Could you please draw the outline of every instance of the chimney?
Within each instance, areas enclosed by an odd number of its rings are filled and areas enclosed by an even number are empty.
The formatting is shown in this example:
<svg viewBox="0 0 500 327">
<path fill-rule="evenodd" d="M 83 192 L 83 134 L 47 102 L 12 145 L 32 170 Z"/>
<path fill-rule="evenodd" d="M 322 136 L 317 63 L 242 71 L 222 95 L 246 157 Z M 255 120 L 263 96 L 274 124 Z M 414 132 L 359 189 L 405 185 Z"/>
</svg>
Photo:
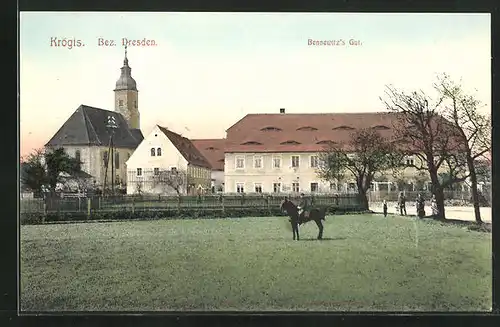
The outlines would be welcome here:
<svg viewBox="0 0 500 327">
<path fill-rule="evenodd" d="M 280 108 L 280 112 L 281 114 L 285 114 L 285 108 Z"/>
</svg>

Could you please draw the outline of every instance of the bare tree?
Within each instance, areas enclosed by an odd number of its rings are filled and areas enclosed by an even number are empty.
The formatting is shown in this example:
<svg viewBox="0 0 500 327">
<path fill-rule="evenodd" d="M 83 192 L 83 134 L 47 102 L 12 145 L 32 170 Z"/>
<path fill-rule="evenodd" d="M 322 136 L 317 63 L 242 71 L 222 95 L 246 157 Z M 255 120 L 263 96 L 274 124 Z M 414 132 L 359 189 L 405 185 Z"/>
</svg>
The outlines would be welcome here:
<svg viewBox="0 0 500 327">
<path fill-rule="evenodd" d="M 409 94 L 401 90 L 398 90 L 391 86 L 386 86 L 385 96 L 380 98 L 389 111 L 398 114 L 393 127 L 399 143 L 397 149 L 401 154 L 418 158 L 411 163 L 402 162 L 403 167 L 412 167 L 419 171 L 427 171 L 432 185 L 432 192 L 436 198 L 439 219 L 445 219 L 444 196 L 444 189 L 453 184 L 465 181 L 468 176 L 464 170 L 465 164 L 465 158 L 461 153 L 462 149 L 457 139 L 457 132 L 453 125 L 439 114 L 439 109 L 443 102 L 444 97 L 440 96 L 435 102 L 431 103 L 432 99 L 422 92 L 413 92 Z M 439 172 L 446 171 L 449 178 L 443 179 L 439 177 Z"/>
<path fill-rule="evenodd" d="M 187 173 L 184 171 L 180 171 L 176 169 L 170 170 L 161 170 L 153 176 L 153 182 L 155 186 L 158 185 L 162 186 L 165 193 L 169 193 L 169 190 L 174 190 L 178 196 L 181 196 L 182 192 L 186 190 L 187 178 Z"/>
<path fill-rule="evenodd" d="M 139 195 L 142 195 L 143 191 L 143 182 L 141 181 L 137 181 L 135 187 L 135 193 Z"/>
<path fill-rule="evenodd" d="M 348 173 L 355 179 L 358 193 L 363 209 L 368 210 L 368 203 L 367 192 L 370 187 L 372 182 L 377 174 L 385 174 L 389 170 L 398 166 L 401 159 L 398 152 L 392 150 L 392 141 L 383 137 L 376 131 L 370 128 L 368 129 L 360 129 L 351 134 L 350 140 L 345 144 L 333 144 L 326 148 L 324 153 L 320 154 L 319 166 L 317 170 L 317 174 L 321 179 L 329 181 L 335 180 L 338 181 L 344 178 L 345 174 Z"/>
<path fill-rule="evenodd" d="M 490 117 L 479 113 L 478 109 L 482 106 L 481 102 L 472 95 L 465 93 L 461 84 L 454 81 L 446 74 L 442 74 L 438 79 L 434 86 L 435 88 L 444 99 L 442 110 L 443 116 L 452 123 L 457 133 L 456 137 L 460 140 L 469 176 L 476 223 L 482 223 L 480 212 L 480 207 L 478 189 L 478 178 L 477 163 L 480 158 L 491 152 L 491 122 Z"/>
</svg>

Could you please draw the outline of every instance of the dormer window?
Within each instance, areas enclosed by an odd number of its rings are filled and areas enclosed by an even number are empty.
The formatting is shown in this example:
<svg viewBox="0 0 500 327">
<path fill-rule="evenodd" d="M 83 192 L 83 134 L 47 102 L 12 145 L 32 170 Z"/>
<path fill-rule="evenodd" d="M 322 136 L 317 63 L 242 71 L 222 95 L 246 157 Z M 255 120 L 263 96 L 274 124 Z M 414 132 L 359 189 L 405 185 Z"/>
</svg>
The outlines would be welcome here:
<svg viewBox="0 0 500 327">
<path fill-rule="evenodd" d="M 342 126 L 334 127 L 333 130 L 354 130 L 354 128 L 346 125 L 340 125 Z"/>
<path fill-rule="evenodd" d="M 314 127 L 310 126 L 304 126 L 299 128 L 298 127 L 297 131 L 317 131 L 318 129 Z"/>
<path fill-rule="evenodd" d="M 248 141 L 241 144 L 242 145 L 262 145 L 262 143 L 254 141 Z"/>
<path fill-rule="evenodd" d="M 318 144 L 331 145 L 336 144 L 336 142 L 332 140 L 322 140 L 315 143 Z"/>
<path fill-rule="evenodd" d="M 293 140 L 288 140 L 279 144 L 284 145 L 295 145 L 302 144 L 298 142 Z"/>
<path fill-rule="evenodd" d="M 263 131 L 268 132 L 277 131 L 281 131 L 283 130 L 277 127 L 269 126 L 267 127 L 265 127 L 260 130 Z"/>
<path fill-rule="evenodd" d="M 390 128 L 384 125 L 375 125 L 377 126 L 373 126 L 372 129 L 377 130 L 389 130 Z"/>
<path fill-rule="evenodd" d="M 219 150 L 217 148 L 213 147 L 210 147 L 206 148 L 206 150 Z"/>
<path fill-rule="evenodd" d="M 151 148 L 150 152 L 151 156 L 155 156 L 156 154 L 155 148 Z"/>
</svg>

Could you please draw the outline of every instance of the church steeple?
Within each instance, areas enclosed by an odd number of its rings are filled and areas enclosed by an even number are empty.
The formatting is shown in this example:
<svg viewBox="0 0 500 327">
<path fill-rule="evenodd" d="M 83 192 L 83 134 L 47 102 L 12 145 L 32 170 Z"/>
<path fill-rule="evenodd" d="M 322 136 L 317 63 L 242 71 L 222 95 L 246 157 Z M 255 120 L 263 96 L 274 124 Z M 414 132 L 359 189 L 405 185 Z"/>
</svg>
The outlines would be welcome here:
<svg viewBox="0 0 500 327">
<path fill-rule="evenodd" d="M 130 128 L 140 129 L 140 115 L 138 109 L 138 92 L 136 82 L 132 77 L 127 55 L 127 47 L 125 44 L 125 56 L 123 61 L 123 65 L 121 69 L 121 74 L 116 83 L 116 86 L 114 90 L 115 94 L 115 110 L 124 116 Z"/>
<path fill-rule="evenodd" d="M 131 69 L 128 63 L 127 52 L 127 46 L 125 46 L 125 55 L 123 63 L 123 67 L 121 69 L 121 75 L 119 79 L 117 80 L 116 85 L 115 91 L 118 90 L 133 90 L 137 91 L 136 82 L 132 77 L 131 74 Z"/>
</svg>

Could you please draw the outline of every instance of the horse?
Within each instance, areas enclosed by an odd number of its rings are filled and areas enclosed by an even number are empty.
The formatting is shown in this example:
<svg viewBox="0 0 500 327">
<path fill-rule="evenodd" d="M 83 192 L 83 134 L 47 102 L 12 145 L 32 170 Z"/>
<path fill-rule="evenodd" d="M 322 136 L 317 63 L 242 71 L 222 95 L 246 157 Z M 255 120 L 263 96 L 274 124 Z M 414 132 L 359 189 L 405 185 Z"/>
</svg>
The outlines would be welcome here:
<svg viewBox="0 0 500 327">
<path fill-rule="evenodd" d="M 317 239 L 321 240 L 323 236 L 323 225 L 321 221 L 325 220 L 326 212 L 326 208 L 321 209 L 315 208 L 311 209 L 307 217 L 300 218 L 297 206 L 291 201 L 286 198 L 282 202 L 280 208 L 282 212 L 286 212 L 289 217 L 292 226 L 293 236 L 293 240 L 299 240 L 299 233 L 298 226 L 306 223 L 313 220 L 315 221 L 319 229 L 319 233 Z"/>
</svg>

